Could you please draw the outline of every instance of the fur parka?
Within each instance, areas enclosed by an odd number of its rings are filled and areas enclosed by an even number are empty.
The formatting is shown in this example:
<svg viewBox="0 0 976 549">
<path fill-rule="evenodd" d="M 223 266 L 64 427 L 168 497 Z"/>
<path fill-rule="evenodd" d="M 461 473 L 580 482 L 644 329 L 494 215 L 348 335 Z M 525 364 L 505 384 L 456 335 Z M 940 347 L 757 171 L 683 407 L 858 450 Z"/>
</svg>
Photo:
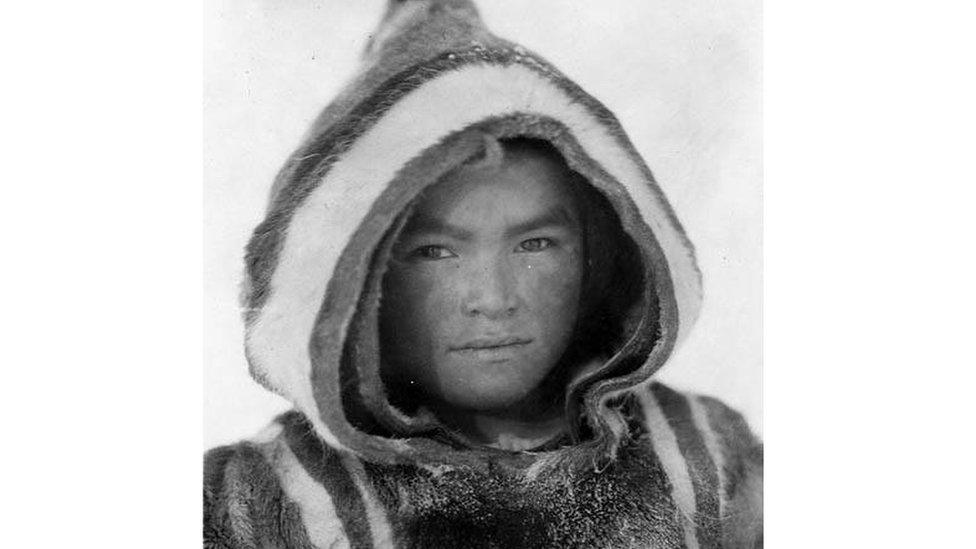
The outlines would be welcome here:
<svg viewBox="0 0 976 549">
<path fill-rule="evenodd" d="M 364 53 L 363 69 L 315 121 L 274 182 L 266 215 L 248 244 L 243 298 L 247 356 L 253 378 L 295 405 L 254 438 L 206 452 L 204 478 L 204 546 L 228 548 L 429 547 L 759 547 L 762 543 L 762 446 L 740 415 L 714 398 L 677 392 L 652 379 L 686 338 L 701 308 L 701 280 L 692 246 L 659 186 L 612 113 L 541 57 L 488 32 L 470 0 L 393 0 Z M 636 266 L 613 284 L 634 286 L 609 357 L 573 372 L 565 388 L 566 435 L 559 443 L 526 451 L 508 451 L 463 443 L 446 435 L 436 416 L 393 406 L 380 375 L 377 321 L 384 266 L 411 204 L 423 189 L 479 154 L 486 139 L 525 137 L 547 141 L 611 206 L 627 239 L 617 252 Z"/>
</svg>

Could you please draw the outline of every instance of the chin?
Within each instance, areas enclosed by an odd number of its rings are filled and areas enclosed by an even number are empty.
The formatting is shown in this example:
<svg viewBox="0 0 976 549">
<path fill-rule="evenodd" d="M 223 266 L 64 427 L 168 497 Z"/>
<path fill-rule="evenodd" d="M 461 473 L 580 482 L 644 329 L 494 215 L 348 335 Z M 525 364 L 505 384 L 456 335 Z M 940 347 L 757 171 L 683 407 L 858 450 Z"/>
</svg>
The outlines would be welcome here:
<svg viewBox="0 0 976 549">
<path fill-rule="evenodd" d="M 491 387 L 457 394 L 442 395 L 445 401 L 455 407 L 482 412 L 505 409 L 515 405 L 527 397 L 530 391 L 516 390 L 505 390 L 500 388 Z"/>
</svg>

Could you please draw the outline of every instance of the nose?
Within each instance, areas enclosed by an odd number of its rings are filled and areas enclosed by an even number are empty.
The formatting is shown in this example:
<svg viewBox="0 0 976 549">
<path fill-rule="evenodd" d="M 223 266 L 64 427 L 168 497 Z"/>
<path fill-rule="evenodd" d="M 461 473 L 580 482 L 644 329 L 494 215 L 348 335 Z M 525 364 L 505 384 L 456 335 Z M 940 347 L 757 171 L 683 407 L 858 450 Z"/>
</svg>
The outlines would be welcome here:
<svg viewBox="0 0 976 549">
<path fill-rule="evenodd" d="M 481 316 L 493 320 L 513 316 L 519 307 L 520 303 L 517 286 L 517 280 L 511 265 L 506 261 L 496 258 L 492 258 L 473 265 L 471 271 L 466 273 L 467 285 L 462 301 L 463 312 L 468 316 Z"/>
</svg>

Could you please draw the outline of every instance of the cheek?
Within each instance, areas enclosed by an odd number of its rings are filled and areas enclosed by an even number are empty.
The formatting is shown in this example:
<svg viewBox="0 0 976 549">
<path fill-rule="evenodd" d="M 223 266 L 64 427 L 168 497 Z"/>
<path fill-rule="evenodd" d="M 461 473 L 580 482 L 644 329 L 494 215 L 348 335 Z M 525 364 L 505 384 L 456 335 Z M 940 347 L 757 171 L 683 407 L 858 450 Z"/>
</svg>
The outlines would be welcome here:
<svg viewBox="0 0 976 549">
<path fill-rule="evenodd" d="M 541 314 L 558 315 L 557 317 L 547 317 L 546 321 L 559 320 L 558 324 L 574 322 L 578 307 L 582 276 L 579 253 L 573 252 L 559 256 L 546 258 L 535 258 L 527 263 L 523 271 L 523 290 L 522 294 L 532 309 Z M 569 315 L 571 319 L 563 319 Z"/>
<path fill-rule="evenodd" d="M 406 334 L 416 334 L 416 337 L 427 337 L 437 331 L 438 322 L 444 322 L 445 318 L 452 306 L 452 288 L 457 285 L 456 277 L 450 276 L 452 272 L 436 272 L 432 269 L 415 269 L 403 267 L 391 270 L 386 288 L 389 309 L 396 317 L 399 330 Z M 457 269 L 446 268 L 438 271 L 453 271 Z"/>
</svg>

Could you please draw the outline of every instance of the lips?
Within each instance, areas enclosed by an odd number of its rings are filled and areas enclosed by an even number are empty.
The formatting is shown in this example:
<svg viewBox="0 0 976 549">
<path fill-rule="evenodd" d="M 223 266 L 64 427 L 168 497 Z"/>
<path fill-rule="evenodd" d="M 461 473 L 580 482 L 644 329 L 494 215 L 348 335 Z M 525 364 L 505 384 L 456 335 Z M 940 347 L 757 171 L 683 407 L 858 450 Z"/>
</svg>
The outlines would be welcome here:
<svg viewBox="0 0 976 549">
<path fill-rule="evenodd" d="M 492 337 L 476 338 L 466 342 L 464 344 L 450 347 L 450 351 L 483 351 L 498 350 L 523 346 L 531 343 L 534 339 L 518 336 L 501 336 L 499 337 Z"/>
</svg>

